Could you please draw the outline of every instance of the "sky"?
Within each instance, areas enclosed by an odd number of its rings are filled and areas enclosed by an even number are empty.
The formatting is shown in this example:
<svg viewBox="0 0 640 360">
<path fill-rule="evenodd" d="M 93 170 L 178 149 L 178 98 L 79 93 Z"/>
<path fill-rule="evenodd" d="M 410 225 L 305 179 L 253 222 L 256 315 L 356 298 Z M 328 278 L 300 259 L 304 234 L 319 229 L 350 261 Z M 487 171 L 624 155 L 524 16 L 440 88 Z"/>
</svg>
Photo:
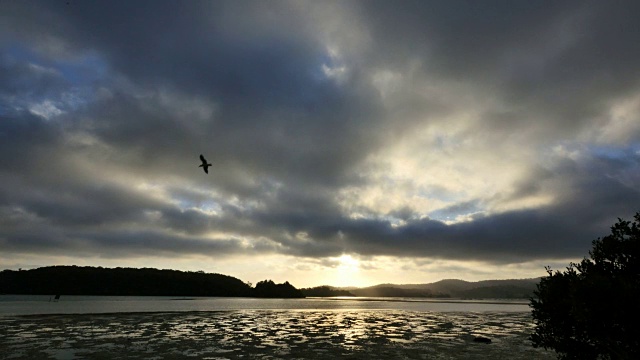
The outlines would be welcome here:
<svg viewBox="0 0 640 360">
<path fill-rule="evenodd" d="M 365 286 L 383 283 L 424 283 L 453 278 L 471 281 L 545 276 L 545 265 L 560 270 L 588 255 L 593 240 L 606 235 L 618 218 L 631 220 L 640 207 L 640 1 L 618 1 L 14 1 L 0 0 L 0 269 L 13 269 L 57 265 L 154 268 L 223 273 L 251 283 L 267 279 L 300 286 Z M 199 166 L 202 153 L 212 165 L 206 175 Z"/>
</svg>

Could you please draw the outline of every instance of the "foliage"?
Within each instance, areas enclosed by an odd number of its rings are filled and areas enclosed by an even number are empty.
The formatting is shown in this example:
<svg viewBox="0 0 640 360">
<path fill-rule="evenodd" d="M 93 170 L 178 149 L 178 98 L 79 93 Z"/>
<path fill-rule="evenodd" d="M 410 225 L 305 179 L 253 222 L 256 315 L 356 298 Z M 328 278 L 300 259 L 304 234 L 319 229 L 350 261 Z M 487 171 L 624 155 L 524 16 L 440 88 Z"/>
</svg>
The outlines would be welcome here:
<svg viewBox="0 0 640 360">
<path fill-rule="evenodd" d="M 82 295 L 128 295 L 151 296 L 237 296 L 247 297 L 251 296 L 262 297 L 302 297 L 301 293 L 288 283 L 275 285 L 271 282 L 259 282 L 254 288 L 238 279 L 230 276 L 206 273 L 202 271 L 192 272 L 186 272 L 174 270 L 161 270 L 149 268 L 115 268 L 64 266 L 53 266 L 27 270 L 14 271 L 8 270 L 0 271 L 0 293 L 13 294 L 43 294 Z"/>
<path fill-rule="evenodd" d="M 301 289 L 302 293 L 306 296 L 311 297 L 324 297 L 345 296 L 356 296 L 350 292 L 346 290 L 335 289 L 335 288 L 328 286 L 317 286 L 319 287 L 305 288 Z"/>
<path fill-rule="evenodd" d="M 265 280 L 257 283 L 254 290 L 254 296 L 264 298 L 303 298 L 304 296 L 301 291 L 292 286 L 290 283 L 286 282 L 282 284 L 276 284 L 271 280 Z"/>
<path fill-rule="evenodd" d="M 636 359 L 640 354 L 640 333 L 636 320 L 638 312 L 637 302 L 640 294 L 640 213 L 636 213 L 634 223 L 620 219 L 611 229 L 611 234 L 593 241 L 593 248 L 589 253 L 591 258 L 584 258 L 579 264 L 571 263 L 564 272 L 554 271 L 547 267 L 548 276 L 541 279 L 530 301 L 535 328 L 531 338 L 534 346 L 555 350 L 560 359 Z"/>
</svg>

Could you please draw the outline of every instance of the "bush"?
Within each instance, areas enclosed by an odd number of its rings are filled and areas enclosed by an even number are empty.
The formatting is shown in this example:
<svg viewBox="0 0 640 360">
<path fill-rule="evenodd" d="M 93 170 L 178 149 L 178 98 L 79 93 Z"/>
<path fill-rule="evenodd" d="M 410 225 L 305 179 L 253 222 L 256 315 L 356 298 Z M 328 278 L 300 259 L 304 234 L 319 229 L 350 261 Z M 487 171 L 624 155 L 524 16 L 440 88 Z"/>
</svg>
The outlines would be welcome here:
<svg viewBox="0 0 640 360">
<path fill-rule="evenodd" d="M 636 359 L 640 354 L 640 333 L 635 320 L 639 312 L 637 306 L 640 293 L 640 213 L 636 213 L 634 223 L 620 219 L 611 229 L 611 235 L 593 241 L 593 248 L 589 253 L 591 258 L 584 258 L 579 264 L 571 263 L 564 272 L 554 271 L 547 267 L 548 276 L 541 279 L 530 301 L 535 328 L 531 338 L 534 346 L 555 350 L 560 359 Z"/>
</svg>

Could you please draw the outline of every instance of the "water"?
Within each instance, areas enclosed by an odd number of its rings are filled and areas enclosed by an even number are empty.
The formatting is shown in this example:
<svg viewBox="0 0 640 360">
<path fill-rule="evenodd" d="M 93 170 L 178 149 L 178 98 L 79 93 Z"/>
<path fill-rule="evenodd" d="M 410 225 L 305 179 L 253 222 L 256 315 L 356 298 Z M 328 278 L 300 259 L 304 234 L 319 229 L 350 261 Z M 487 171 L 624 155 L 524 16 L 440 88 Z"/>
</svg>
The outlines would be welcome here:
<svg viewBox="0 0 640 360">
<path fill-rule="evenodd" d="M 219 311 L 226 310 L 310 310 L 314 309 L 333 310 L 386 310 L 452 312 L 530 312 L 527 302 L 499 300 L 490 301 L 454 300 L 439 300 L 408 298 L 341 298 L 271 299 L 215 297 L 184 297 L 100 296 L 62 296 L 58 302 L 54 302 L 52 296 L 40 295 L 0 295 L 0 316 L 5 315 L 66 314 L 149 312 Z"/>
<path fill-rule="evenodd" d="M 8 296 L 0 296 L 0 359 L 218 359 L 378 359 L 555 359 L 554 353 L 532 347 L 528 337 L 533 327 L 530 311 L 526 302 L 513 303 L 415 301 L 416 299 L 382 299 L 378 298 L 332 299 L 177 298 L 173 297 L 106 297 L 62 296 L 59 302 L 49 302 L 49 296 Z M 477 336 L 491 338 L 490 345 L 473 341 Z"/>
</svg>

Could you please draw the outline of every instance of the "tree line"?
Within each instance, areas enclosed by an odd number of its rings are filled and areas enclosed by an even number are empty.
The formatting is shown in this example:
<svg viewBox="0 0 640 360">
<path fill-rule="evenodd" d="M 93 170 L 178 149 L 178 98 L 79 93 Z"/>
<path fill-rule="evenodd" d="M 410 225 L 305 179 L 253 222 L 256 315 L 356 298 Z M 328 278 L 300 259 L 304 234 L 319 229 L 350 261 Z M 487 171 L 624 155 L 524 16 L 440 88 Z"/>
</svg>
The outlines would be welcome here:
<svg viewBox="0 0 640 360">
<path fill-rule="evenodd" d="M 174 270 L 162 270 L 150 268 L 114 268 L 67 266 L 51 266 L 28 270 L 5 270 L 0 273 L 0 294 L 35 294 L 143 296 L 173 296 L 252 297 L 296 298 L 304 297 L 300 291 L 287 282 L 283 284 L 277 284 L 270 280 L 261 281 L 254 287 L 234 277 L 220 274 L 201 272 L 189 272 Z"/>
</svg>

